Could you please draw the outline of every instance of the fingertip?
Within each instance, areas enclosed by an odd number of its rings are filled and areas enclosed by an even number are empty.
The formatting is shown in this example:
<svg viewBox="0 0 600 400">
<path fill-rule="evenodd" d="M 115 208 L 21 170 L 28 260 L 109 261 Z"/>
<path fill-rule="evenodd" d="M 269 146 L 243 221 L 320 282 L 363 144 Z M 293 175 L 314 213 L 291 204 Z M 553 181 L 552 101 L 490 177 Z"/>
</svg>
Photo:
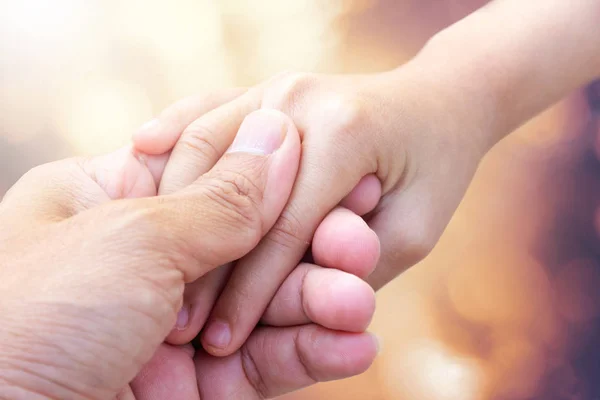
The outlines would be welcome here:
<svg viewBox="0 0 600 400">
<path fill-rule="evenodd" d="M 191 342 L 197 337 L 207 319 L 210 310 L 199 305 L 186 303 L 179 312 L 176 325 L 169 334 L 164 342 L 174 345 L 183 345 Z"/>
<path fill-rule="evenodd" d="M 132 140 L 137 150 L 145 151 L 147 146 L 152 143 L 157 136 L 159 129 L 160 121 L 157 117 L 142 124 L 132 136 Z"/>
<path fill-rule="evenodd" d="M 206 352 L 215 357 L 224 357 L 233 354 L 238 348 L 230 349 L 230 347 L 232 340 L 232 334 L 230 325 L 227 321 L 219 319 L 212 319 L 202 333 L 201 338 L 201 343 Z"/>
<path fill-rule="evenodd" d="M 382 195 L 382 187 L 380 182 L 376 175 L 370 174 L 363 177 L 351 192 L 341 201 L 340 205 L 348 209 L 361 216 L 373 211 L 377 205 Z"/>
<path fill-rule="evenodd" d="M 151 155 L 157 155 L 162 154 L 170 150 L 178 136 L 178 133 L 173 140 L 173 134 L 169 130 L 169 126 L 160 119 L 159 118 L 155 118 L 145 123 L 133 134 L 132 139 L 135 149 L 144 153 Z"/>
<path fill-rule="evenodd" d="M 374 315 L 376 302 L 374 291 L 368 284 L 356 276 L 331 269 L 313 269 L 308 272 L 304 280 L 303 289 L 303 300 L 305 311 L 309 319 L 314 322 L 330 329 L 351 332 L 364 332 L 369 325 Z"/>
<path fill-rule="evenodd" d="M 153 357 L 142 369 L 131 383 L 131 387 L 137 399 L 187 399 L 198 398 L 198 388 L 195 377 L 195 368 L 193 359 L 194 355 L 194 349 L 190 346 L 173 346 L 161 344 L 156 351 Z"/>
<path fill-rule="evenodd" d="M 125 146 L 111 153 L 95 157 L 87 161 L 83 166 L 86 172 L 105 192 L 112 199 L 139 198 L 152 196 L 156 195 L 157 191 L 155 181 L 144 160 L 138 156 L 136 152 L 129 146 Z"/>
<path fill-rule="evenodd" d="M 166 342 L 175 345 L 180 345 L 188 343 L 196 339 L 204 326 L 216 301 L 228 278 L 231 268 L 231 264 L 227 264 L 215 269 L 196 281 L 186 285 L 184 295 L 184 304 L 178 315 L 178 320 L 176 325 L 167 337 Z"/>
<path fill-rule="evenodd" d="M 298 339 L 298 346 L 306 365 L 311 369 L 311 373 L 322 378 L 321 381 L 342 379 L 363 373 L 370 368 L 377 356 L 379 347 L 375 336 L 369 333 L 353 333 L 330 331 L 316 327 L 312 329 L 306 329 L 301 332 Z"/>
<path fill-rule="evenodd" d="M 328 328 L 342 331 L 363 332 L 369 324 L 373 316 L 375 308 L 375 296 L 373 290 L 367 283 L 352 275 L 336 269 L 330 269 L 308 264 L 300 264 L 288 277 L 276 293 L 262 317 L 263 324 L 274 326 L 296 326 L 311 323 L 315 323 Z"/>
<path fill-rule="evenodd" d="M 145 164 L 152 177 L 156 188 L 159 188 L 165 168 L 169 159 L 170 152 L 160 154 L 156 155 L 144 153 L 134 149 L 135 155 L 141 163 Z"/>
<path fill-rule="evenodd" d="M 132 139 L 136 149 L 146 153 L 155 155 L 164 153 L 171 150 L 175 145 L 183 132 L 193 121 L 212 110 L 234 99 L 247 91 L 243 88 L 234 88 L 219 91 L 215 93 L 194 95 L 182 99 L 176 102 L 161 112 L 159 116 L 143 124 L 133 135 Z"/>
<path fill-rule="evenodd" d="M 318 227 L 315 233 L 312 244 L 312 254 L 315 260 L 316 264 L 331 268 L 339 269 L 363 278 L 367 277 L 376 267 L 380 254 L 380 242 L 378 236 L 366 223 L 362 218 L 350 211 L 340 207 L 329 214 Z"/>
</svg>

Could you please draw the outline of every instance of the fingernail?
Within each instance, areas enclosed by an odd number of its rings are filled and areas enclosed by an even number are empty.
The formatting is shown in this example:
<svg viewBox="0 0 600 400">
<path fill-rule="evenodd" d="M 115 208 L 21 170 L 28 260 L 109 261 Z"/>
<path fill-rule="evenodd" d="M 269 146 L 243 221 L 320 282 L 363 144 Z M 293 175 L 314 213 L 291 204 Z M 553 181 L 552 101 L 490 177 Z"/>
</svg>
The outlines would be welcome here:
<svg viewBox="0 0 600 400">
<path fill-rule="evenodd" d="M 283 117 L 279 112 L 272 110 L 259 110 L 248 115 L 242 123 L 235 139 L 228 151 L 229 153 L 236 152 L 243 152 L 266 155 L 271 154 L 279 148 L 283 142 L 286 130 L 286 123 Z"/>
<path fill-rule="evenodd" d="M 376 346 L 376 351 L 378 356 L 382 351 L 382 344 L 383 340 L 382 340 L 381 336 L 372 333 L 370 334 L 373 339 Z"/>
<path fill-rule="evenodd" d="M 136 139 L 150 137 L 156 134 L 157 130 L 158 125 L 159 126 L 160 122 L 158 118 L 155 118 L 143 124 L 134 135 L 135 140 Z"/>
<path fill-rule="evenodd" d="M 211 322 L 208 327 L 205 331 L 203 337 L 203 342 L 208 346 L 220 349 L 225 349 L 229 344 L 231 340 L 231 331 L 229 325 L 225 322 L 220 320 L 216 320 Z"/>
<path fill-rule="evenodd" d="M 184 330 L 187 328 L 189 320 L 189 316 L 190 312 L 189 306 L 184 304 L 184 305 L 179 312 L 177 316 L 176 327 L 177 330 Z"/>
</svg>

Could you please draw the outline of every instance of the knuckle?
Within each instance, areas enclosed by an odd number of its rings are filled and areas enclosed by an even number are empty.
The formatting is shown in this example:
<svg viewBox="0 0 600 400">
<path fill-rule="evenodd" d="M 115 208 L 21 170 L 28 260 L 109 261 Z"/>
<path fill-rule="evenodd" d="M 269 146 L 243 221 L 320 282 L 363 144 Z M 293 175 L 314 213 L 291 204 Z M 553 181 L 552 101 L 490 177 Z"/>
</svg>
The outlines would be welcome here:
<svg viewBox="0 0 600 400">
<path fill-rule="evenodd" d="M 331 116 L 335 116 L 331 122 L 332 126 L 332 140 L 344 139 L 346 141 L 349 139 L 357 140 L 364 136 L 363 127 L 365 127 L 368 119 L 368 113 L 363 101 L 359 98 L 343 95 L 334 95 L 326 104 L 327 109 L 325 110 L 324 115 Z"/>
<path fill-rule="evenodd" d="M 276 223 L 270 231 L 266 238 L 281 247 L 288 249 L 293 249 L 302 245 L 307 246 L 309 245 L 308 238 L 302 234 L 302 225 L 299 218 L 297 218 L 294 212 L 288 208 L 286 208 L 279 217 Z"/>
<path fill-rule="evenodd" d="M 223 223 L 227 223 L 238 229 L 243 228 L 246 234 L 254 237 L 255 242 L 259 241 L 262 234 L 262 217 L 260 204 L 262 203 L 263 193 L 261 189 L 253 182 L 253 180 L 242 172 L 236 171 L 221 171 L 217 176 L 213 176 L 203 180 L 202 185 L 205 195 L 216 205 L 218 210 L 223 218 Z"/>
<path fill-rule="evenodd" d="M 178 145 L 198 160 L 205 161 L 216 161 L 221 155 L 221 153 L 210 139 L 216 136 L 212 129 L 211 129 L 204 124 L 199 122 L 196 122 L 187 127 L 182 136 Z"/>
<path fill-rule="evenodd" d="M 287 113 L 293 113 L 293 111 L 301 106 L 302 100 L 310 90 L 314 88 L 317 83 L 317 77 L 315 74 L 303 73 L 296 73 L 286 72 L 276 78 L 277 85 L 275 85 L 276 89 L 273 95 L 272 105 L 276 108 Z"/>
</svg>

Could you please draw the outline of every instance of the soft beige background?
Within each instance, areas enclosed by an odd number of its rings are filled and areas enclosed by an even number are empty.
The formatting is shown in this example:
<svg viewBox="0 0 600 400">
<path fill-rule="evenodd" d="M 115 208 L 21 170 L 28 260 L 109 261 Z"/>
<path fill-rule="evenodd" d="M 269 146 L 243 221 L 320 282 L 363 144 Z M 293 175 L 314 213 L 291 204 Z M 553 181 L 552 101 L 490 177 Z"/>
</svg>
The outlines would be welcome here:
<svg viewBox="0 0 600 400">
<path fill-rule="evenodd" d="M 378 293 L 378 312 L 371 328 L 383 338 L 383 351 L 374 367 L 360 378 L 328 384 L 286 397 L 290 399 L 372 399 L 445 400 L 499 399 L 588 400 L 599 396 L 594 377 L 600 375 L 600 349 L 596 346 L 600 303 L 599 245 L 593 220 L 598 202 L 600 169 L 594 150 L 599 118 L 591 113 L 583 92 L 575 93 L 504 141 L 485 159 L 471 189 L 433 255 Z M 132 132 L 170 103 L 186 95 L 228 86 L 252 85 L 282 70 L 333 72 L 373 72 L 393 68 L 410 58 L 433 33 L 486 3 L 482 0 L 181 0 L 0 0 L 0 194 L 32 165 L 75 154 L 92 154 L 107 151 L 127 142 Z"/>
</svg>

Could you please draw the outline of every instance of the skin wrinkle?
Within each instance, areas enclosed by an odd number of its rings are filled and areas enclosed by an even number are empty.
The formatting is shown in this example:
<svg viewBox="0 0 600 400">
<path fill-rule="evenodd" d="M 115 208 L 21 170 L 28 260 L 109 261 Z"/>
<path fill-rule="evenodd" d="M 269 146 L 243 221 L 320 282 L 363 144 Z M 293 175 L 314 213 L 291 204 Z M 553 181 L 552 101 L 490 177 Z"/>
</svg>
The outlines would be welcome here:
<svg viewBox="0 0 600 400">
<path fill-rule="evenodd" d="M 290 209 L 286 209 L 280 216 L 275 226 L 271 229 L 270 234 L 263 239 L 263 241 L 269 241 L 275 243 L 288 249 L 293 249 L 299 244 L 308 247 L 310 244 L 310 235 L 301 235 L 300 224 L 300 219 L 295 216 L 294 212 Z"/>
<path fill-rule="evenodd" d="M 50 346 L 55 348 L 64 355 L 71 356 L 73 352 L 64 347 L 57 346 L 57 343 L 61 343 L 61 339 L 55 339 L 50 341 L 37 335 L 41 340 L 40 344 L 43 346 Z M 86 340 L 82 337 L 77 337 L 78 341 L 84 343 L 84 347 L 91 348 L 87 344 L 95 342 Z M 120 349 L 116 349 L 115 353 L 123 354 L 127 352 L 127 348 Z M 77 312 L 78 315 L 85 317 L 91 314 L 86 311 L 82 312 Z M 76 330 L 77 328 L 73 326 L 66 326 L 67 330 L 72 331 Z M 57 327 L 55 321 L 48 321 L 50 322 L 44 326 L 50 326 L 53 322 L 55 327 Z M 120 360 L 118 364 L 115 362 L 112 368 L 118 368 L 120 364 Z M 100 347 L 105 349 L 107 347 L 103 344 L 98 343 Z M 68 334 L 64 337 L 70 337 L 72 341 L 75 338 Z M 106 354 L 106 351 L 100 351 L 99 354 Z M 39 360 L 30 360 L 35 363 L 39 363 Z M 102 365 L 106 365 L 106 358 L 102 363 Z M 21 356 L 21 359 L 26 359 L 26 356 Z M 82 364 L 85 365 L 85 361 L 82 361 Z M 99 386 L 99 383 L 92 386 Z M 43 323 L 43 320 L 39 322 Z M 123 345 L 127 345 L 124 342 Z M 138 364 L 142 364 L 139 361 Z M 113 388 L 116 390 L 117 388 Z"/>
<path fill-rule="evenodd" d="M 319 382 L 320 380 L 316 378 L 308 367 L 308 364 L 304 354 L 303 350 L 300 345 L 300 340 L 301 336 L 304 332 L 304 329 L 299 329 L 294 339 L 295 353 L 297 355 L 297 359 L 299 366 L 303 369 L 303 374 L 311 380 L 313 384 Z M 312 335 L 309 335 L 310 339 Z"/>
<path fill-rule="evenodd" d="M 9 379 L 4 374 L 0 374 L 0 382 L 4 382 L 8 384 L 12 389 L 17 388 L 29 394 L 35 394 L 39 396 L 42 400 L 47 400 L 49 396 L 42 391 L 37 391 L 33 389 L 22 387 L 21 383 L 17 380 Z"/>
<path fill-rule="evenodd" d="M 191 124 L 185 131 L 183 137 L 187 138 L 181 141 L 181 145 L 183 146 L 183 150 L 197 158 L 197 161 L 204 162 L 208 160 L 218 160 L 222 155 L 221 151 L 215 147 L 215 145 L 206 138 L 214 135 L 208 127 L 197 124 Z"/>
<path fill-rule="evenodd" d="M 301 300 L 302 308 L 305 317 L 307 321 L 315 320 L 310 315 L 314 315 L 310 309 L 310 302 L 308 302 L 305 295 L 306 279 L 308 275 L 311 272 L 312 268 L 307 268 L 301 280 L 299 294 Z"/>
<path fill-rule="evenodd" d="M 263 399 L 269 398 L 266 391 L 267 386 L 262 376 L 261 372 L 258 368 L 256 363 L 251 353 L 245 345 L 240 352 L 240 358 L 242 369 L 247 381 L 254 390 L 258 398 Z"/>
<path fill-rule="evenodd" d="M 48 377 L 41 373 L 35 371 L 35 369 L 29 368 L 21 363 L 15 364 L 11 361 L 3 360 L 10 367 L 12 367 L 12 371 L 16 370 L 24 372 L 32 377 L 40 379 L 43 383 L 37 383 L 36 389 L 27 388 L 26 391 L 32 391 L 48 398 L 56 397 L 50 392 L 44 392 L 39 386 L 45 382 L 51 385 L 55 385 L 67 392 L 76 394 L 82 399 L 96 400 L 90 397 L 89 397 L 82 392 L 67 384 L 58 380 Z M 27 379 L 27 383 L 31 383 L 31 379 Z M 50 364 L 46 364 L 46 366 L 53 366 Z M 21 384 L 17 384 L 18 387 L 21 387 Z M 36 364 L 39 365 L 39 359 Z M 102 400 L 99 397 L 98 400 Z"/>
</svg>

